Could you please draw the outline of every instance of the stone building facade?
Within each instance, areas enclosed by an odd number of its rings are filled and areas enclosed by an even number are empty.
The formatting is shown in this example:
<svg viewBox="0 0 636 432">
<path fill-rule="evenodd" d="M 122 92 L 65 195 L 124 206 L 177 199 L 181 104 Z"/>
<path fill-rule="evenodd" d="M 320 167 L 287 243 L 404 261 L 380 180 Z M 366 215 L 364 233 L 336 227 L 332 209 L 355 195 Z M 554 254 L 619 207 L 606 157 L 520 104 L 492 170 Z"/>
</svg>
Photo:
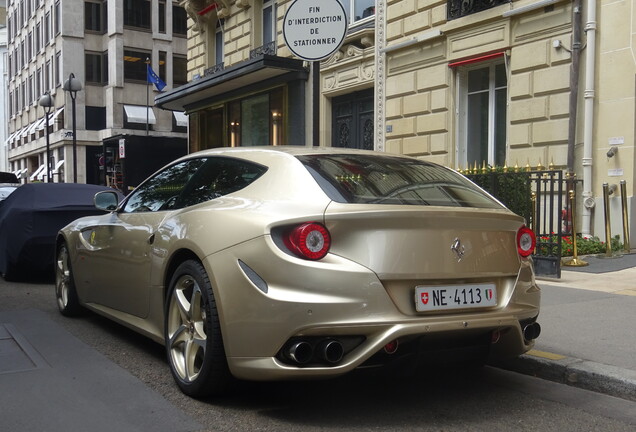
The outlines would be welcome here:
<svg viewBox="0 0 636 432">
<path fill-rule="evenodd" d="M 125 161 L 119 157 L 118 147 L 121 139 L 132 145 L 139 141 L 150 143 L 168 138 L 185 152 L 187 133 L 187 119 L 180 113 L 172 113 L 153 108 L 152 101 L 157 89 L 148 82 L 146 61 L 171 90 L 187 81 L 187 15 L 177 1 L 167 0 L 9 0 L 7 26 L 9 37 L 7 61 L 7 84 L 8 138 L 3 142 L 7 146 L 9 170 L 18 174 L 22 182 L 42 181 L 105 184 L 125 189 L 137 185 L 143 172 L 149 174 L 161 166 L 154 154 L 134 160 L 127 158 L 127 169 L 140 176 L 127 181 L 123 172 Z M 72 75 L 81 85 L 73 105 L 72 93 L 63 88 Z M 48 93 L 51 103 L 47 129 L 46 112 L 39 100 Z M 49 158 L 47 158 L 47 136 L 49 140 Z"/>
<path fill-rule="evenodd" d="M 602 185 L 626 181 L 629 214 L 634 206 L 634 94 L 633 1 L 602 2 L 593 0 L 476 0 L 468 3 L 457 0 L 342 0 L 350 21 L 345 42 L 334 55 L 320 63 L 320 69 L 292 57 L 282 35 L 283 19 L 292 1 L 236 0 L 184 0 L 190 16 L 188 38 L 188 85 L 157 98 L 157 104 L 166 109 L 183 110 L 190 114 L 190 150 L 218 146 L 265 144 L 315 145 L 366 148 L 415 156 L 457 169 L 479 166 L 549 167 L 574 172 L 579 181 L 579 233 L 603 237 Z M 621 233 L 620 200 L 615 193 L 610 200 L 613 233 Z M 572 74 L 574 54 L 580 66 Z"/>
<path fill-rule="evenodd" d="M 378 1 L 377 25 L 384 29 L 386 36 L 378 50 L 379 62 L 385 69 L 375 84 L 385 88 L 375 104 L 385 108 L 385 122 L 378 134 L 386 132 L 386 150 L 426 158 L 457 169 L 487 165 L 530 167 L 544 166 L 573 171 L 582 183 L 578 189 L 580 224 L 578 232 L 604 238 L 603 183 L 608 183 L 611 189 L 622 180 L 626 182 L 629 213 L 633 210 L 634 170 L 634 81 L 635 71 L 632 28 L 635 20 L 632 1 L 615 2 L 544 0 L 504 2 L 491 1 L 463 3 L 452 0 Z M 621 200 L 616 192 L 610 198 L 612 233 L 622 233 Z M 573 59 L 578 46 L 579 67 L 571 74 Z M 579 25 L 580 40 L 576 36 L 578 19 Z M 568 151 L 574 156 L 568 164 Z"/>
</svg>

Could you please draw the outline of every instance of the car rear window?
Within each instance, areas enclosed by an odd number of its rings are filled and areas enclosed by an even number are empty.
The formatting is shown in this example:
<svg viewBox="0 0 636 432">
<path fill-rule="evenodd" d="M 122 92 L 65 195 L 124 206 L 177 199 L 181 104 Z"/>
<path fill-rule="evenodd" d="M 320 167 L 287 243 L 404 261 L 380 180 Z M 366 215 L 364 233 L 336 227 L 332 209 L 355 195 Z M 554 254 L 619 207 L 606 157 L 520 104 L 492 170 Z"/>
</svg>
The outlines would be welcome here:
<svg viewBox="0 0 636 432">
<path fill-rule="evenodd" d="M 17 177 L 14 173 L 6 172 L 0 172 L 0 183 L 19 183 L 19 181 Z"/>
<path fill-rule="evenodd" d="M 357 155 L 338 154 L 334 155 L 303 155 L 297 157 L 310 172 L 328 196 L 334 201 L 345 203 L 394 204 L 486 208 L 502 208 L 502 205 L 463 176 L 452 170 L 421 160 L 379 155 Z"/>
</svg>

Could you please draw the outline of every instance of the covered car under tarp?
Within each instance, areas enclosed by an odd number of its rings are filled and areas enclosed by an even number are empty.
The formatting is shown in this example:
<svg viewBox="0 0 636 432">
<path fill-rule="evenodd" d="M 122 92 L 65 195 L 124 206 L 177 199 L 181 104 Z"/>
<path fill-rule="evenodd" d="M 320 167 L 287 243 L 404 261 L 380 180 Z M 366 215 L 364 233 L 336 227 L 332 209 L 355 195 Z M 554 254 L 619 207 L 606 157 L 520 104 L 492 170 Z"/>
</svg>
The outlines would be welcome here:
<svg viewBox="0 0 636 432">
<path fill-rule="evenodd" d="M 94 206 L 94 197 L 97 192 L 111 189 L 104 186 L 68 183 L 34 183 L 21 186 L 8 196 L 0 208 L 0 273 L 6 280 L 27 279 L 52 279 L 54 274 L 55 240 L 58 231 L 69 223 L 80 217 L 105 213 Z"/>
</svg>

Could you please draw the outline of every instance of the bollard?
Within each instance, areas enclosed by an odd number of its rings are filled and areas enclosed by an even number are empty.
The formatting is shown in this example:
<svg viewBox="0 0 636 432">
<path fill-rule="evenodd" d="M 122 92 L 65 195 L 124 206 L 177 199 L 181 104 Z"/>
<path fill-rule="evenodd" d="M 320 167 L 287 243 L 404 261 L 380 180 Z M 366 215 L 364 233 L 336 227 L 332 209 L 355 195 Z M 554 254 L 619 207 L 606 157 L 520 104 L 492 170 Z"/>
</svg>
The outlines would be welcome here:
<svg viewBox="0 0 636 432">
<path fill-rule="evenodd" d="M 571 260 L 563 262 L 564 267 L 565 266 L 580 267 L 587 266 L 588 262 L 579 259 L 578 256 L 577 246 L 576 229 L 576 223 L 575 190 L 569 190 L 568 194 L 570 199 L 571 226 L 571 231 L 573 242 L 573 256 Z"/>
<path fill-rule="evenodd" d="M 608 183 L 603 183 L 603 194 L 604 208 L 605 224 L 606 246 L 606 250 L 605 254 L 598 254 L 596 258 L 619 258 L 623 256 L 620 254 L 613 254 L 611 246 L 611 225 L 609 199 L 610 192 Z"/>
<path fill-rule="evenodd" d="M 620 183 L 621 199 L 622 207 L 623 229 L 623 249 L 626 253 L 630 253 L 631 249 L 630 250 L 629 228 L 628 219 L 627 202 L 626 181 L 621 179 Z"/>
<path fill-rule="evenodd" d="M 532 228 L 535 233 L 537 237 L 539 233 L 539 227 L 537 226 L 536 219 L 536 205 L 537 195 L 535 191 L 531 191 L 531 206 L 532 204 L 531 213 L 531 224 Z"/>
</svg>

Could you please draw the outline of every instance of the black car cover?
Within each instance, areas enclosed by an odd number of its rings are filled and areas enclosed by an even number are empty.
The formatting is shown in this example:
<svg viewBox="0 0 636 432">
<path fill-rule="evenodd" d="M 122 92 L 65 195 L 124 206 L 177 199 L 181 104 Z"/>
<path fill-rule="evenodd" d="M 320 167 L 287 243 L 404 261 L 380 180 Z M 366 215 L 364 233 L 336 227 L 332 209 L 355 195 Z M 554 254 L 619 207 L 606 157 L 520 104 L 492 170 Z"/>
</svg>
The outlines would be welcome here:
<svg viewBox="0 0 636 432">
<path fill-rule="evenodd" d="M 52 278 L 55 252 L 55 238 L 60 229 L 79 217 L 105 213 L 94 206 L 94 195 L 101 190 L 114 190 L 104 186 L 68 183 L 34 183 L 20 186 L 4 200 L 0 208 L 0 272 L 6 279 L 27 278 Z"/>
</svg>

